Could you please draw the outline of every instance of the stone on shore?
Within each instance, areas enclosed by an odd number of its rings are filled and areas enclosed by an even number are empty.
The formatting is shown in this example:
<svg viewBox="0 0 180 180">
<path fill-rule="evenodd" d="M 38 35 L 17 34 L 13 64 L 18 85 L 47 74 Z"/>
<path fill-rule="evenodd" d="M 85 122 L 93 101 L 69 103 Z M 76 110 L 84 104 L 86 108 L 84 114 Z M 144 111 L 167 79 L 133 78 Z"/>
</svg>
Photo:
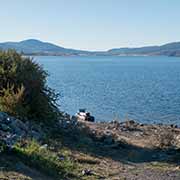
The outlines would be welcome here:
<svg viewBox="0 0 180 180">
<path fill-rule="evenodd" d="M 3 112 L 0 112 L 0 144 L 5 147 L 9 149 L 12 149 L 15 144 L 20 140 L 25 137 L 31 137 L 35 139 L 38 139 L 40 136 L 40 132 L 37 127 L 36 130 L 33 130 L 32 125 L 28 122 L 24 122 L 7 114 Z"/>
</svg>

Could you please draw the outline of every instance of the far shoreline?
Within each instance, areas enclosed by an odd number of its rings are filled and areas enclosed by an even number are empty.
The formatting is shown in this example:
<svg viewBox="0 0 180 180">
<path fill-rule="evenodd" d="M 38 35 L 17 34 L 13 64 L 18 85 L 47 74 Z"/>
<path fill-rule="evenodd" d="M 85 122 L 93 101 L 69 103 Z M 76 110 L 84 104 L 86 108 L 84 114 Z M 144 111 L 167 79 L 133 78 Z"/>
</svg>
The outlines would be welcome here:
<svg viewBox="0 0 180 180">
<path fill-rule="evenodd" d="M 51 54 L 53 55 L 49 54 L 23 54 L 23 56 L 27 56 L 38 57 L 170 57 L 175 58 L 173 57 L 177 58 L 180 57 L 180 56 L 174 56 L 158 55 L 141 55 L 137 54 L 131 55 L 59 55 Z"/>
</svg>

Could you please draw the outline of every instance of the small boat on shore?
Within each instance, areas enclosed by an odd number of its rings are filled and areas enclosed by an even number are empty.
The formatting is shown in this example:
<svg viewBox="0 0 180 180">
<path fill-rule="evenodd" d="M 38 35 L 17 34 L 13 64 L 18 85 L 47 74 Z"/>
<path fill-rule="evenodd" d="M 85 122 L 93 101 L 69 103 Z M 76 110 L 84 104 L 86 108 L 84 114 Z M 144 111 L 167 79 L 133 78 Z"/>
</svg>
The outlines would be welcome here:
<svg viewBox="0 0 180 180">
<path fill-rule="evenodd" d="M 94 116 L 91 115 L 90 112 L 87 112 L 86 109 L 79 109 L 79 110 L 76 114 L 75 116 L 77 117 L 77 120 L 85 121 L 94 122 L 95 120 Z"/>
</svg>

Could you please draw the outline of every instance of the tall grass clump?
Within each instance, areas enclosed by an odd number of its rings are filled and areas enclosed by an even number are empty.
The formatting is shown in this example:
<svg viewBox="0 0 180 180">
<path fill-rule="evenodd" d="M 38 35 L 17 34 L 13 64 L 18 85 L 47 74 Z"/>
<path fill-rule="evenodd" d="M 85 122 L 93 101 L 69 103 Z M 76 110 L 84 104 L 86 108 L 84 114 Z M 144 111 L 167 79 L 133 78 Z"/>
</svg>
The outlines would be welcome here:
<svg viewBox="0 0 180 180">
<path fill-rule="evenodd" d="M 17 144 L 16 145 L 13 153 L 28 165 L 33 167 L 49 175 L 54 177 L 56 179 L 68 179 L 68 177 L 72 177 L 69 179 L 74 179 L 73 176 L 74 176 L 73 172 L 76 170 L 76 166 L 70 158 L 69 156 L 62 156 L 64 158 L 61 158 L 61 155 L 64 152 L 59 152 L 57 153 L 53 152 L 46 147 L 41 146 L 39 143 L 34 140 L 27 140 L 25 144 L 24 143 L 22 148 L 21 143 Z"/>
<path fill-rule="evenodd" d="M 55 120 L 60 113 L 57 107 L 57 101 L 58 95 L 52 89 L 48 87 L 46 83 L 47 73 L 41 66 L 28 57 L 25 57 L 13 50 L 6 51 L 0 51 L 0 111 L 6 112 L 12 115 L 17 117 L 22 118 L 32 119 L 40 121 L 48 122 L 51 120 Z"/>
</svg>

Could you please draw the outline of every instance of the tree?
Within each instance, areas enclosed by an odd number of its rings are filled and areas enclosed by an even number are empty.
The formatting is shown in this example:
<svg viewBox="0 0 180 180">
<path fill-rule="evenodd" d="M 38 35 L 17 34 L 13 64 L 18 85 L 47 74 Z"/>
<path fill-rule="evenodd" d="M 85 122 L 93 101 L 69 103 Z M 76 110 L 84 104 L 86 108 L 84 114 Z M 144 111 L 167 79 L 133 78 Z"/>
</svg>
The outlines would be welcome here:
<svg viewBox="0 0 180 180">
<path fill-rule="evenodd" d="M 6 112 L 10 114 L 21 118 L 25 118 L 37 120 L 42 121 L 48 121 L 56 119 L 60 112 L 58 108 L 57 102 L 58 96 L 52 89 L 47 86 L 46 80 L 48 75 L 46 71 L 38 64 L 28 57 L 25 57 L 13 50 L 6 51 L 0 51 L 0 111 Z"/>
</svg>

